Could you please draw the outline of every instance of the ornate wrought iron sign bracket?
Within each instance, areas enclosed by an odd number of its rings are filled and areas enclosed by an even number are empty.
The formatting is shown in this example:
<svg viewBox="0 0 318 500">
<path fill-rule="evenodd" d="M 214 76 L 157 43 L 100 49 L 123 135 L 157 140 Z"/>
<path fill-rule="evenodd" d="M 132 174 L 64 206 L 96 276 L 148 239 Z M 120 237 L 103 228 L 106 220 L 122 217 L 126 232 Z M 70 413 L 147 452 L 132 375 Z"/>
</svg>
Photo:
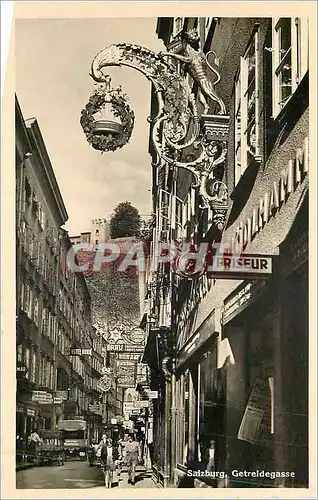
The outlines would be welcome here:
<svg viewBox="0 0 318 500">
<path fill-rule="evenodd" d="M 199 38 L 195 29 L 182 34 L 179 52 L 157 54 L 143 47 L 137 45 L 124 43 L 109 46 L 98 54 L 93 60 L 91 68 L 91 77 L 99 84 L 82 113 L 81 124 L 89 142 L 96 149 L 102 151 L 113 151 L 129 142 L 134 122 L 134 115 L 128 105 L 126 96 L 122 93 L 121 88 L 110 89 L 110 75 L 105 75 L 102 70 L 110 66 L 127 66 L 139 71 L 151 81 L 155 88 L 158 101 L 158 113 L 152 120 L 152 140 L 156 154 L 155 165 L 159 167 L 167 163 L 176 169 L 183 168 L 191 172 L 202 199 L 202 208 L 210 208 L 213 212 L 214 226 L 221 231 L 224 227 L 228 205 L 228 191 L 223 179 L 227 150 L 229 118 L 222 100 L 217 94 L 214 87 L 220 80 L 219 73 L 199 47 Z M 199 116 L 195 97 L 186 77 L 180 75 L 172 63 L 166 62 L 169 58 L 178 60 L 185 65 L 185 69 L 194 81 L 198 83 L 199 93 L 198 98 L 204 109 L 204 114 Z M 218 106 L 218 114 L 210 115 L 209 110 L 212 104 Z M 108 113 L 113 113 L 113 120 L 103 116 L 108 106 Z M 215 52 L 210 52 L 214 57 L 214 65 L 218 65 Z M 210 70 L 215 76 L 212 84 Z"/>
</svg>

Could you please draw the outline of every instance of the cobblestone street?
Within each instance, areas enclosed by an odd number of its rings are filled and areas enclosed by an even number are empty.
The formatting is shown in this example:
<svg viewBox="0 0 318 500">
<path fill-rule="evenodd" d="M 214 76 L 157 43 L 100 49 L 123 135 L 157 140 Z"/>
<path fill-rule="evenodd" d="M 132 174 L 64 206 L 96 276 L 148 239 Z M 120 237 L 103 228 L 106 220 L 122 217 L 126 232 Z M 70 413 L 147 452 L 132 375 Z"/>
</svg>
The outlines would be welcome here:
<svg viewBox="0 0 318 500">
<path fill-rule="evenodd" d="M 24 470 L 17 471 L 17 478 L 16 487 L 19 489 L 69 489 L 92 488 L 101 490 L 105 490 L 103 473 L 98 466 L 90 467 L 87 462 L 75 461 L 68 461 L 62 466 L 52 466 L 34 467 Z M 114 475 L 113 491 L 119 488 L 157 488 L 151 478 L 151 474 L 148 472 L 139 468 L 136 475 L 136 485 L 132 485 L 128 484 L 128 476 L 126 472 L 122 472 L 120 480 Z"/>
</svg>

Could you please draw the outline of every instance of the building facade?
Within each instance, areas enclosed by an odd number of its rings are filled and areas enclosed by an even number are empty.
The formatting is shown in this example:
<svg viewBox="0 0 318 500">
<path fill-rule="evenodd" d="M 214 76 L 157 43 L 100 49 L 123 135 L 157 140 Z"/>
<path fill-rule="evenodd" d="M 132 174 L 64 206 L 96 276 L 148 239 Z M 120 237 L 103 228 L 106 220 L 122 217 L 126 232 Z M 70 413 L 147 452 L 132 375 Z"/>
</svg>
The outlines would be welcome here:
<svg viewBox="0 0 318 500">
<path fill-rule="evenodd" d="M 86 232 L 83 232 L 79 235 L 70 237 L 72 244 L 87 243 L 94 245 L 101 243 L 105 243 L 105 242 L 109 241 L 110 235 L 109 224 L 105 218 L 101 218 L 97 219 L 92 219 L 91 224 L 90 231 Z"/>
<path fill-rule="evenodd" d="M 16 315 L 17 319 L 16 334 L 17 358 L 16 425 L 17 444 L 20 449 L 27 448 L 27 439 L 33 429 L 55 429 L 59 419 L 82 414 L 91 424 L 92 433 L 102 422 L 102 416 L 89 411 L 89 405 L 100 401 L 102 394 L 97 386 L 105 359 L 103 340 L 92 327 L 90 298 L 84 277 L 75 275 L 67 269 L 66 256 L 72 245 L 67 233 L 62 228 L 68 217 L 38 123 L 36 119 L 24 120 L 17 98 L 15 104 L 16 132 Z M 71 348 L 91 348 L 90 356 L 71 356 Z"/>
<path fill-rule="evenodd" d="M 237 272 L 234 279 L 222 279 L 212 273 L 193 278 L 175 273 L 171 266 L 163 265 L 148 277 L 148 339 L 144 357 L 151 370 L 151 388 L 160 392 L 154 407 L 154 473 L 160 485 L 227 487 L 306 487 L 308 483 L 308 181 L 309 160 L 308 139 L 308 18 L 158 18 L 157 33 L 171 53 L 178 53 L 183 32 L 198 30 L 203 53 L 216 53 L 220 78 L 216 91 L 225 104 L 228 130 L 226 166 L 219 179 L 226 183 L 230 199 L 225 228 L 219 236 L 215 231 L 211 210 L 203 207 L 199 191 L 191 183 L 191 173 L 165 165 L 154 173 L 154 208 L 157 215 L 153 241 L 182 242 L 219 244 L 231 255 L 269 256 L 273 265 L 270 277 L 252 280 Z M 236 470 L 294 471 L 293 477 L 285 478 L 243 478 L 230 472 Z M 210 455 L 213 440 L 214 469 L 228 473 L 228 477 L 195 478 L 188 475 L 188 470 L 207 470 Z M 196 84 L 192 91 L 197 96 L 203 130 L 210 117 L 203 115 Z M 214 117 L 218 110 L 211 107 L 208 114 Z M 180 71 L 188 71 L 178 60 Z M 155 114 L 155 98 L 152 105 Z"/>
</svg>

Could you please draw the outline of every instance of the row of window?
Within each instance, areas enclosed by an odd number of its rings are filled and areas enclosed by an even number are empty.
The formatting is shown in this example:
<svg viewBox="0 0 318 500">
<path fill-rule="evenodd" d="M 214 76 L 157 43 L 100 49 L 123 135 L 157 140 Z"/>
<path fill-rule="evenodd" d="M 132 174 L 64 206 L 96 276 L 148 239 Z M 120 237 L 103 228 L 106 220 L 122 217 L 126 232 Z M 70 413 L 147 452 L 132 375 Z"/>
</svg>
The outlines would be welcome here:
<svg viewBox="0 0 318 500">
<path fill-rule="evenodd" d="M 27 369 L 25 376 L 29 381 L 42 387 L 53 390 L 55 389 L 55 373 L 53 360 L 50 359 L 44 355 L 38 353 L 36 349 L 33 347 L 26 346 L 23 350 L 22 344 L 17 347 L 17 361 L 24 364 Z"/>
<path fill-rule="evenodd" d="M 39 386 L 51 389 L 51 390 L 55 390 L 55 384 L 56 374 L 53 361 L 48 358 L 45 356 L 41 356 L 40 358 L 39 371 Z"/>
<path fill-rule="evenodd" d="M 21 282 L 20 295 L 20 307 L 27 315 L 38 327 L 40 326 L 39 305 L 39 299 L 37 294 L 35 290 L 27 283 Z"/>
<path fill-rule="evenodd" d="M 257 29 L 245 53 L 241 58 L 240 67 L 235 84 L 235 183 L 237 183 L 252 160 L 260 155 L 260 66 L 261 60 L 259 38 L 259 33 Z M 308 30 L 309 18 L 272 18 L 272 47 L 264 48 L 272 53 L 272 67 L 273 117 L 275 118 L 285 106 L 308 70 L 309 64 L 309 34 Z"/>
<path fill-rule="evenodd" d="M 36 348 L 27 346 L 23 349 L 22 345 L 17 346 L 17 361 L 24 364 L 27 369 L 25 376 L 29 381 L 40 386 L 54 391 L 56 387 L 56 374 L 53 360 L 42 354 L 37 352 Z M 87 389 L 98 391 L 98 381 L 96 378 L 92 378 L 89 374 L 85 373 L 84 369 L 79 371 L 84 374 L 84 384 Z M 75 396 L 76 398 L 80 397 L 81 390 L 77 388 L 72 388 L 76 392 Z M 82 365 L 83 367 L 83 363 L 77 360 L 76 367 Z"/>
<path fill-rule="evenodd" d="M 57 345 L 58 349 L 64 356 L 68 357 L 71 349 L 72 343 L 69 337 L 66 333 L 64 329 L 65 328 L 60 327 L 58 332 L 57 339 Z"/>
<path fill-rule="evenodd" d="M 45 307 L 41 309 L 40 304 L 40 297 L 35 289 L 28 283 L 21 282 L 20 303 L 21 308 L 35 324 L 39 328 L 41 328 L 41 333 L 50 339 L 54 344 L 56 343 L 59 351 L 68 357 L 71 346 L 71 341 L 65 331 L 61 326 L 58 329 L 58 322 L 56 316 L 49 311 L 49 309 Z M 101 343 L 94 339 L 93 344 L 93 350 L 102 356 L 102 347 Z M 80 337 L 80 327 L 77 319 L 77 327 L 76 329 L 78 333 L 77 337 Z M 96 369 L 100 369 L 100 362 L 93 360 L 96 365 Z M 88 338 L 86 342 L 90 343 Z"/>
<path fill-rule="evenodd" d="M 71 361 L 74 371 L 80 375 L 82 377 L 84 377 L 85 369 L 83 361 L 78 357 L 77 356 L 73 356 L 72 358 L 71 356 Z"/>
<path fill-rule="evenodd" d="M 45 336 L 49 338 L 53 343 L 56 343 L 57 324 L 57 320 L 55 315 L 54 315 L 46 308 L 45 307 L 42 311 L 42 329 L 41 333 Z"/>
<path fill-rule="evenodd" d="M 270 51 L 272 55 L 272 115 L 275 119 L 287 103 L 308 70 L 309 64 L 309 17 L 293 17 L 291 18 L 272 18 L 272 47 L 261 48 L 259 42 L 259 31 L 256 31 L 240 62 L 240 66 L 235 83 L 235 184 L 237 184 L 248 166 L 254 159 L 258 160 L 260 153 L 260 112 L 261 108 L 260 97 L 260 78 L 261 50 Z M 205 40 L 213 18 L 187 18 L 187 29 L 200 26 L 200 32 Z M 172 38 L 177 37 L 185 25 L 185 17 L 175 17 L 173 23 Z"/>
</svg>

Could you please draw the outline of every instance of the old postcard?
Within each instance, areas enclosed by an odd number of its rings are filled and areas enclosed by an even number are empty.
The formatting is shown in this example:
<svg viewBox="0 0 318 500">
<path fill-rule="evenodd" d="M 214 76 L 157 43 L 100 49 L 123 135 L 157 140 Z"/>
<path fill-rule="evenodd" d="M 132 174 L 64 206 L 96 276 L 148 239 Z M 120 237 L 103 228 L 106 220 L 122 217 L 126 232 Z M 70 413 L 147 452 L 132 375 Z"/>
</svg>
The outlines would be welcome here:
<svg viewBox="0 0 318 500">
<path fill-rule="evenodd" d="M 316 38 L 316 6 L 314 2 L 201 3 L 15 2 L 4 97 L 3 142 L 2 282 L 4 315 L 2 345 L 2 498 L 148 498 L 316 498 L 316 185 L 317 181 L 315 68 Z"/>
</svg>

